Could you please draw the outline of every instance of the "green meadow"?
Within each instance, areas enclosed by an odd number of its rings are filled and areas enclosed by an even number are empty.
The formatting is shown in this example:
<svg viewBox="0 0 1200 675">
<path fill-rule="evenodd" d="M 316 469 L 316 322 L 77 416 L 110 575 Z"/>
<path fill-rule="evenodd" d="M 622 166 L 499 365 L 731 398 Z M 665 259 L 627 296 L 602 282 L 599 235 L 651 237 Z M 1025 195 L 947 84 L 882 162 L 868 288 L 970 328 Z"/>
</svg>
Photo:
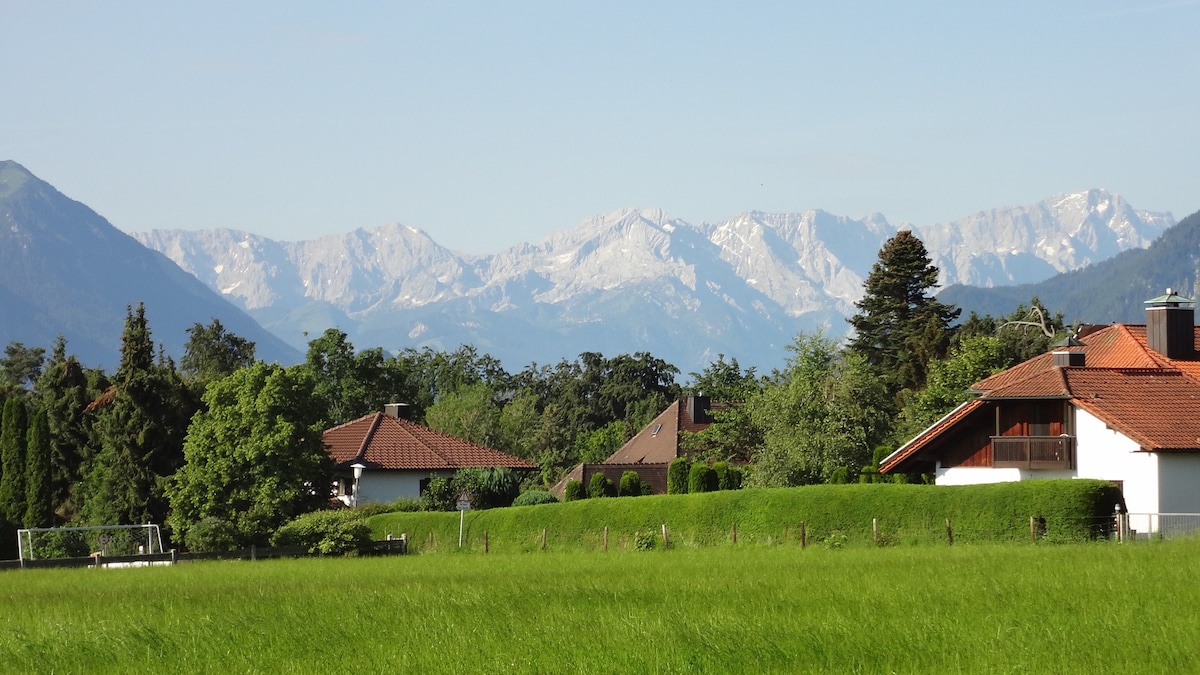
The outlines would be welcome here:
<svg viewBox="0 0 1200 675">
<path fill-rule="evenodd" d="M 946 546 L 843 547 L 754 544 L 652 551 L 483 553 L 196 563 L 159 568 L 19 570 L 0 573 L 0 668 L 8 672 L 394 672 L 448 673 L 937 672 L 1151 673 L 1199 671 L 1200 541 L 1187 540 L 1155 543 L 981 544 Z"/>
</svg>

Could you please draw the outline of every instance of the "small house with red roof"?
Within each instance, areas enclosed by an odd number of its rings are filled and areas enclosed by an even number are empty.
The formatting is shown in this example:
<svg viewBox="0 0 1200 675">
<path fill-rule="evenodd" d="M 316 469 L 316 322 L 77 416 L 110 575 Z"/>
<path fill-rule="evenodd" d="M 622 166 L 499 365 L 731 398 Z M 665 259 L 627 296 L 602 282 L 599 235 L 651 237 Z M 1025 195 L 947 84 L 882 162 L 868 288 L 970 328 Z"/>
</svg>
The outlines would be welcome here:
<svg viewBox="0 0 1200 675">
<path fill-rule="evenodd" d="M 1127 509 L 1134 514 L 1200 513 L 1200 333 L 1195 326 L 1194 301 L 1168 290 L 1166 295 L 1146 301 L 1146 325 L 1115 324 L 1080 333 L 1066 344 L 972 385 L 978 396 L 956 408 L 882 461 L 881 473 L 931 473 L 940 486 L 1050 478 L 1092 478 L 1112 481 L 1122 488 Z"/>
<path fill-rule="evenodd" d="M 374 413 L 324 431 L 323 438 L 327 451 L 335 462 L 338 498 L 348 505 L 375 502 L 387 502 L 402 498 L 419 498 L 432 477 L 450 477 L 459 469 L 471 467 L 505 467 L 516 470 L 537 469 L 536 465 L 517 457 L 433 430 L 406 419 L 407 406 L 400 404 L 388 404 L 384 412 Z M 362 469 L 356 481 L 354 474 L 355 464 Z M 357 499 L 353 498 L 357 482 Z"/>
</svg>

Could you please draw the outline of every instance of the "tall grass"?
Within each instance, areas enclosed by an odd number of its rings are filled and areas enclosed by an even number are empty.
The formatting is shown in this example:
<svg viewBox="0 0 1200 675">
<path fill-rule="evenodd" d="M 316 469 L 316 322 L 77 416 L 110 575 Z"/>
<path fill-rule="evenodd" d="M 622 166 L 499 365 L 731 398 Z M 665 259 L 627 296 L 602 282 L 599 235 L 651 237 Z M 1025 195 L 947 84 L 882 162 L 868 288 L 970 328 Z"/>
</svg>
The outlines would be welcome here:
<svg viewBox="0 0 1200 675">
<path fill-rule="evenodd" d="M 1200 621 L 1194 609 L 1200 599 L 1200 541 L 1155 544 L 874 548 L 725 547 L 674 551 L 394 557 L 209 563 L 125 570 L 23 570 L 0 574 L 0 667 L 11 672 L 393 672 L 912 672 L 1197 672 L 1200 652 L 1193 648 Z"/>
</svg>

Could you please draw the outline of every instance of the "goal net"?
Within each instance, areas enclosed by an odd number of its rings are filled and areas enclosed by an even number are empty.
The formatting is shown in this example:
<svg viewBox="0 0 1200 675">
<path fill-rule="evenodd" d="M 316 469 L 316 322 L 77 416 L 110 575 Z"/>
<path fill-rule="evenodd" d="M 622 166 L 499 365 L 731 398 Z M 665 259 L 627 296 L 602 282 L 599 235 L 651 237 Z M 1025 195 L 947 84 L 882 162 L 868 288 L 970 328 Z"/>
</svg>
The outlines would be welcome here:
<svg viewBox="0 0 1200 675">
<path fill-rule="evenodd" d="M 110 556 L 160 553 L 164 552 L 159 526 L 155 524 L 119 525 L 21 529 L 17 531 L 19 558 L 25 560 L 78 557 L 84 557 L 97 553 Z"/>
</svg>

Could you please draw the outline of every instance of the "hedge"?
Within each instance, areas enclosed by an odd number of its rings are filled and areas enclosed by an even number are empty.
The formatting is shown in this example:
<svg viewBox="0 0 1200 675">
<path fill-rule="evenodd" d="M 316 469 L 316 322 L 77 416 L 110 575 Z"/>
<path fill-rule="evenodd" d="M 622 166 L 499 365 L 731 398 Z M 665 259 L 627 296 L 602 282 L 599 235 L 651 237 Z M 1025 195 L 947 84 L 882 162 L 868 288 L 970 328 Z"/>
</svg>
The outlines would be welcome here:
<svg viewBox="0 0 1200 675">
<path fill-rule="evenodd" d="M 1038 480 L 1012 483 L 965 486 L 878 484 L 825 485 L 775 489 L 747 489 L 688 495 L 655 495 L 639 499 L 588 499 L 560 504 L 467 512 L 464 548 L 482 550 L 483 532 L 488 533 L 490 551 L 528 551 L 541 549 L 542 531 L 546 531 L 547 547 L 596 550 L 603 545 L 604 528 L 608 528 L 611 547 L 630 548 L 635 533 L 660 530 L 662 523 L 668 526 L 673 546 L 707 546 L 728 543 L 732 524 L 737 523 L 738 543 L 798 543 L 802 521 L 808 543 L 822 542 L 832 537 L 845 537 L 847 545 L 894 544 L 947 544 L 946 519 L 951 520 L 954 542 L 1030 542 L 1030 520 L 1034 518 L 1038 542 L 1079 541 L 1092 537 L 1108 526 L 1120 493 L 1112 483 L 1093 480 Z M 442 513 L 394 513 L 375 516 L 368 521 L 376 538 L 408 532 L 412 551 L 427 550 L 431 532 L 436 550 L 457 549 L 459 515 Z"/>
</svg>

